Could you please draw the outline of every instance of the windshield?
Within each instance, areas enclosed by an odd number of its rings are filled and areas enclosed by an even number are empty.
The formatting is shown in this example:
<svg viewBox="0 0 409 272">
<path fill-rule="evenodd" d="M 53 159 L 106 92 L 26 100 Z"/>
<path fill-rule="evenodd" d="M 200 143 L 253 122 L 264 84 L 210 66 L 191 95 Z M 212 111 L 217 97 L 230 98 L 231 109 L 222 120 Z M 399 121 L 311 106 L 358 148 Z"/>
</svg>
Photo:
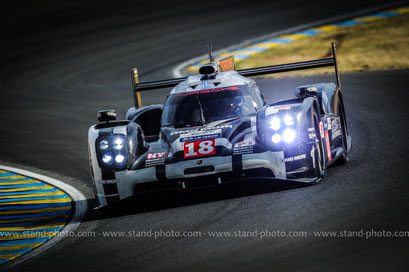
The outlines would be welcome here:
<svg viewBox="0 0 409 272">
<path fill-rule="evenodd" d="M 162 118 L 162 126 L 172 126 L 179 127 L 201 125 L 218 120 L 252 114 L 256 112 L 257 105 L 254 101 L 248 89 L 245 85 L 234 86 L 182 93 L 171 94 L 166 101 Z"/>
</svg>

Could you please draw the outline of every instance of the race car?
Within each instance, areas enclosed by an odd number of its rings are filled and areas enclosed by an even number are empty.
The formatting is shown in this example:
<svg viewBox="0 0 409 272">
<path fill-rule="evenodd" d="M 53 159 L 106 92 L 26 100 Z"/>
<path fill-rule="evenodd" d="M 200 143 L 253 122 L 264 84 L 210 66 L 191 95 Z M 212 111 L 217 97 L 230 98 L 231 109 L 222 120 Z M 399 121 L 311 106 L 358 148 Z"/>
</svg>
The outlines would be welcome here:
<svg viewBox="0 0 409 272">
<path fill-rule="evenodd" d="M 236 70 L 233 56 L 215 62 L 210 52 L 210 62 L 200 67 L 198 75 L 152 82 L 139 83 L 137 68 L 131 68 L 135 106 L 127 111 L 126 120 L 116 121 L 116 110 L 101 110 L 97 116 L 99 123 L 90 127 L 88 137 L 90 165 L 94 192 L 100 208 L 148 190 L 174 187 L 184 188 L 214 185 L 240 180 L 252 181 L 256 178 L 294 181 L 305 183 L 315 183 L 323 178 L 326 168 L 333 163 L 346 164 L 351 147 L 336 60 L 335 45 L 332 44 L 332 58 L 240 70 Z M 336 83 L 319 83 L 297 87 L 293 99 L 268 104 L 263 93 L 254 80 L 247 77 L 330 66 L 335 66 Z M 142 106 L 140 92 L 172 87 L 163 105 Z"/>
</svg>

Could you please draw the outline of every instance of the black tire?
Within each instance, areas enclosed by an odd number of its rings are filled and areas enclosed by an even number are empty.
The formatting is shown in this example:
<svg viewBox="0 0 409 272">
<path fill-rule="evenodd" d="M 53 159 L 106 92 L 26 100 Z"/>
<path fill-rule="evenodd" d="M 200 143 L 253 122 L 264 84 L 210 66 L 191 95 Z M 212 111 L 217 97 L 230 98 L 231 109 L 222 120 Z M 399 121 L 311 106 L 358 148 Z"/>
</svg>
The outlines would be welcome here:
<svg viewBox="0 0 409 272">
<path fill-rule="evenodd" d="M 324 170 L 325 161 L 323 151 L 324 153 L 324 145 L 323 141 L 321 137 L 317 115 L 314 109 L 313 114 L 314 124 L 316 139 L 316 147 L 314 153 L 315 176 L 319 179 L 321 179 L 324 175 L 325 171 Z"/>
<path fill-rule="evenodd" d="M 342 146 L 344 150 L 341 157 L 337 160 L 336 165 L 345 165 L 348 161 L 348 132 L 346 122 L 345 114 L 343 106 L 340 102 L 338 103 L 340 119 L 341 124 L 342 142 Z"/>
<path fill-rule="evenodd" d="M 90 173 L 92 178 L 94 178 L 93 168 L 92 165 L 91 152 L 89 147 L 88 146 L 89 161 L 89 167 Z"/>
</svg>

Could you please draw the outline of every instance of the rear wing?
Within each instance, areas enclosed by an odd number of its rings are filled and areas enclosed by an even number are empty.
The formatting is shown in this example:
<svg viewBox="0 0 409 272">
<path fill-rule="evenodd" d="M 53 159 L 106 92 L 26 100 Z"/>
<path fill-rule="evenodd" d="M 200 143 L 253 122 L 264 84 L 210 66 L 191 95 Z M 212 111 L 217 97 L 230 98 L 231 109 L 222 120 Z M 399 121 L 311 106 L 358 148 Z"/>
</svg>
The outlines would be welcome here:
<svg viewBox="0 0 409 272">
<path fill-rule="evenodd" d="M 240 75 L 247 77 L 257 76 L 271 74 L 295 71 L 325 67 L 334 66 L 336 79 L 338 88 L 341 87 L 337 64 L 335 43 L 332 43 L 332 57 L 323 59 L 299 62 L 277 65 L 237 70 Z M 185 77 L 148 82 L 139 83 L 138 72 L 136 68 L 132 68 L 131 71 L 135 104 L 136 109 L 142 105 L 140 92 L 157 89 L 173 87 L 189 78 Z M 231 56 L 218 62 L 219 68 L 220 71 L 235 70 L 235 66 L 234 57 Z"/>
</svg>

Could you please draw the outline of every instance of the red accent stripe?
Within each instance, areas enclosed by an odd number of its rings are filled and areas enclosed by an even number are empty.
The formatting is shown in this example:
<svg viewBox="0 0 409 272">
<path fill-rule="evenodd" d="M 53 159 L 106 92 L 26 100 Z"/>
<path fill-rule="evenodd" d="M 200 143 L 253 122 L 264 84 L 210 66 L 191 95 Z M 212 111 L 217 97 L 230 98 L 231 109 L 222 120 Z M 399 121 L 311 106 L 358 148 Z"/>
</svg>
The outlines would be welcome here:
<svg viewBox="0 0 409 272">
<path fill-rule="evenodd" d="M 329 138 L 329 134 L 327 130 L 325 133 L 326 143 L 327 150 L 328 160 L 330 161 L 332 160 L 331 149 Z"/>
</svg>

